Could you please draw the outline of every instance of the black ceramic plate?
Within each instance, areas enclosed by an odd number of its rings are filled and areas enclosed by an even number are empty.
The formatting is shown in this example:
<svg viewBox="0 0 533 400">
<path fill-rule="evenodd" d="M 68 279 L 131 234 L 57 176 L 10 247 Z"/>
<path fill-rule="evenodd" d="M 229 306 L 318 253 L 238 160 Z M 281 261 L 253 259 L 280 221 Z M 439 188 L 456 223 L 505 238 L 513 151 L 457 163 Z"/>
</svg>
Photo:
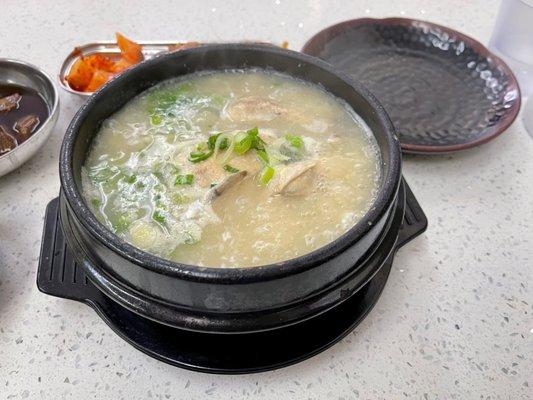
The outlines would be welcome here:
<svg viewBox="0 0 533 400">
<path fill-rule="evenodd" d="M 403 151 L 411 153 L 443 153 L 466 149 L 484 143 L 503 132 L 514 120 L 520 108 L 520 91 L 516 80 L 508 66 L 500 59 L 492 54 L 479 42 L 451 29 L 427 22 L 400 18 L 374 19 L 365 18 L 343 22 L 319 32 L 306 43 L 302 52 L 324 59 L 364 84 L 373 92 L 389 114 L 400 136 Z"/>
</svg>

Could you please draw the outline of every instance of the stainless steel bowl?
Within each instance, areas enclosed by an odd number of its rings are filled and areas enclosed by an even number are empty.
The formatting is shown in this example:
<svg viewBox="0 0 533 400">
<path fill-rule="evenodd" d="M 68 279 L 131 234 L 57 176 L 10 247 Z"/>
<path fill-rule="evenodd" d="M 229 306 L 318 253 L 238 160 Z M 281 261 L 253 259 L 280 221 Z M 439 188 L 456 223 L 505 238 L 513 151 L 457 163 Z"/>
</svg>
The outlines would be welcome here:
<svg viewBox="0 0 533 400">
<path fill-rule="evenodd" d="M 26 62 L 12 59 L 4 59 L 0 58 L 0 84 L 14 84 L 30 88 L 36 90 L 43 98 L 48 106 L 49 116 L 38 128 L 32 136 L 14 149 L 0 157 L 0 176 L 7 174 L 20 166 L 33 156 L 41 147 L 45 143 L 57 121 L 59 113 L 59 97 L 56 89 L 50 76 L 39 68 Z"/>
</svg>

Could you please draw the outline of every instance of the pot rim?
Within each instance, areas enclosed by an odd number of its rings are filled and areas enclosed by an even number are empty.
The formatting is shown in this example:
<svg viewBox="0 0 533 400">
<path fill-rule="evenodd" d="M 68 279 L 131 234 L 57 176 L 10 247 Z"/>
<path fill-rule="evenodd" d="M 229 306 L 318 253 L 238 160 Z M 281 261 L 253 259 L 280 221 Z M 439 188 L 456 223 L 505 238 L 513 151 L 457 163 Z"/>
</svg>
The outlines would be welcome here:
<svg viewBox="0 0 533 400">
<path fill-rule="evenodd" d="M 158 273 L 182 279 L 212 283 L 247 283 L 275 279 L 305 271 L 323 263 L 334 257 L 359 240 L 372 228 L 374 223 L 390 206 L 397 194 L 401 179 L 401 155 L 399 142 L 393 126 L 384 109 L 374 96 L 363 86 L 346 75 L 336 70 L 329 64 L 317 58 L 294 51 L 257 44 L 240 44 L 229 43 L 221 44 L 205 45 L 159 56 L 142 62 L 121 74 L 106 84 L 88 100 L 76 114 L 68 127 L 61 147 L 59 167 L 61 185 L 68 203 L 75 216 L 89 233 L 101 243 L 130 262 Z M 96 104 L 107 96 L 111 96 L 116 86 L 127 81 L 138 73 L 139 69 L 146 69 L 172 58 L 185 58 L 190 55 L 207 53 L 212 51 L 259 52 L 289 58 L 298 63 L 309 64 L 337 77 L 355 91 L 370 105 L 385 133 L 389 163 L 382 171 L 382 183 L 377 195 L 369 210 L 362 219 L 346 232 L 335 240 L 307 254 L 280 262 L 253 267 L 203 267 L 170 261 L 148 253 L 122 240 L 100 222 L 90 209 L 77 187 L 73 172 L 73 151 L 79 130 Z"/>
</svg>

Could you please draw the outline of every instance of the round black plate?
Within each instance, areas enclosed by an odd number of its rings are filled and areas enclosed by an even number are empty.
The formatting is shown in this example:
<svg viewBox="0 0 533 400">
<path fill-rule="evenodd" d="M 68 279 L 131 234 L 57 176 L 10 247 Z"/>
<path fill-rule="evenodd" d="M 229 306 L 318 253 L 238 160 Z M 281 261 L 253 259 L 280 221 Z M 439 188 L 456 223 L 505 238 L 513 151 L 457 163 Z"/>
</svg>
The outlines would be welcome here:
<svg viewBox="0 0 533 400">
<path fill-rule="evenodd" d="M 248 334 L 208 334 L 177 329 L 144 318 L 124 308 L 102 295 L 96 302 L 92 300 L 87 301 L 116 333 L 142 352 L 167 363 L 188 369 L 202 372 L 232 374 L 257 372 L 279 368 L 307 359 L 333 345 L 349 333 L 367 314 L 377 301 L 386 283 L 392 264 L 392 256 L 373 278 L 359 291 L 347 300 L 331 310 L 307 321 L 280 329 Z"/>
<path fill-rule="evenodd" d="M 373 92 L 389 114 L 399 133 L 403 151 L 413 153 L 439 153 L 457 151 L 483 143 L 503 132 L 514 120 L 520 108 L 520 93 L 517 82 L 508 66 L 500 59 L 492 54 L 480 43 L 454 30 L 427 22 L 401 18 L 374 19 L 366 18 L 343 22 L 323 30 L 310 39 L 303 48 L 302 52 L 324 59 L 361 82 Z"/>
</svg>

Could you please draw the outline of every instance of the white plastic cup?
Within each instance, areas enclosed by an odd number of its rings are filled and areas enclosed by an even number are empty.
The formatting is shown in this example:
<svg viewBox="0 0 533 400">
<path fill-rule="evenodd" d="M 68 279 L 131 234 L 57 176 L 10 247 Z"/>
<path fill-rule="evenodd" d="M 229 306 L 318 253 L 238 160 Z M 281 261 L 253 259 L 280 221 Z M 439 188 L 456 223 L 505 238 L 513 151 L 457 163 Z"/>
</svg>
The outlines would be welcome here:
<svg viewBox="0 0 533 400">
<path fill-rule="evenodd" d="M 514 72 L 519 83 L 522 95 L 526 97 L 533 94 L 533 0 L 502 0 L 497 18 L 489 45 L 490 49 L 505 60 Z"/>
<path fill-rule="evenodd" d="M 529 134 L 529 135 L 533 137 L 533 95 L 530 95 L 528 101 L 526 102 L 524 107 L 522 111 L 522 117 L 524 125 Z"/>
</svg>

